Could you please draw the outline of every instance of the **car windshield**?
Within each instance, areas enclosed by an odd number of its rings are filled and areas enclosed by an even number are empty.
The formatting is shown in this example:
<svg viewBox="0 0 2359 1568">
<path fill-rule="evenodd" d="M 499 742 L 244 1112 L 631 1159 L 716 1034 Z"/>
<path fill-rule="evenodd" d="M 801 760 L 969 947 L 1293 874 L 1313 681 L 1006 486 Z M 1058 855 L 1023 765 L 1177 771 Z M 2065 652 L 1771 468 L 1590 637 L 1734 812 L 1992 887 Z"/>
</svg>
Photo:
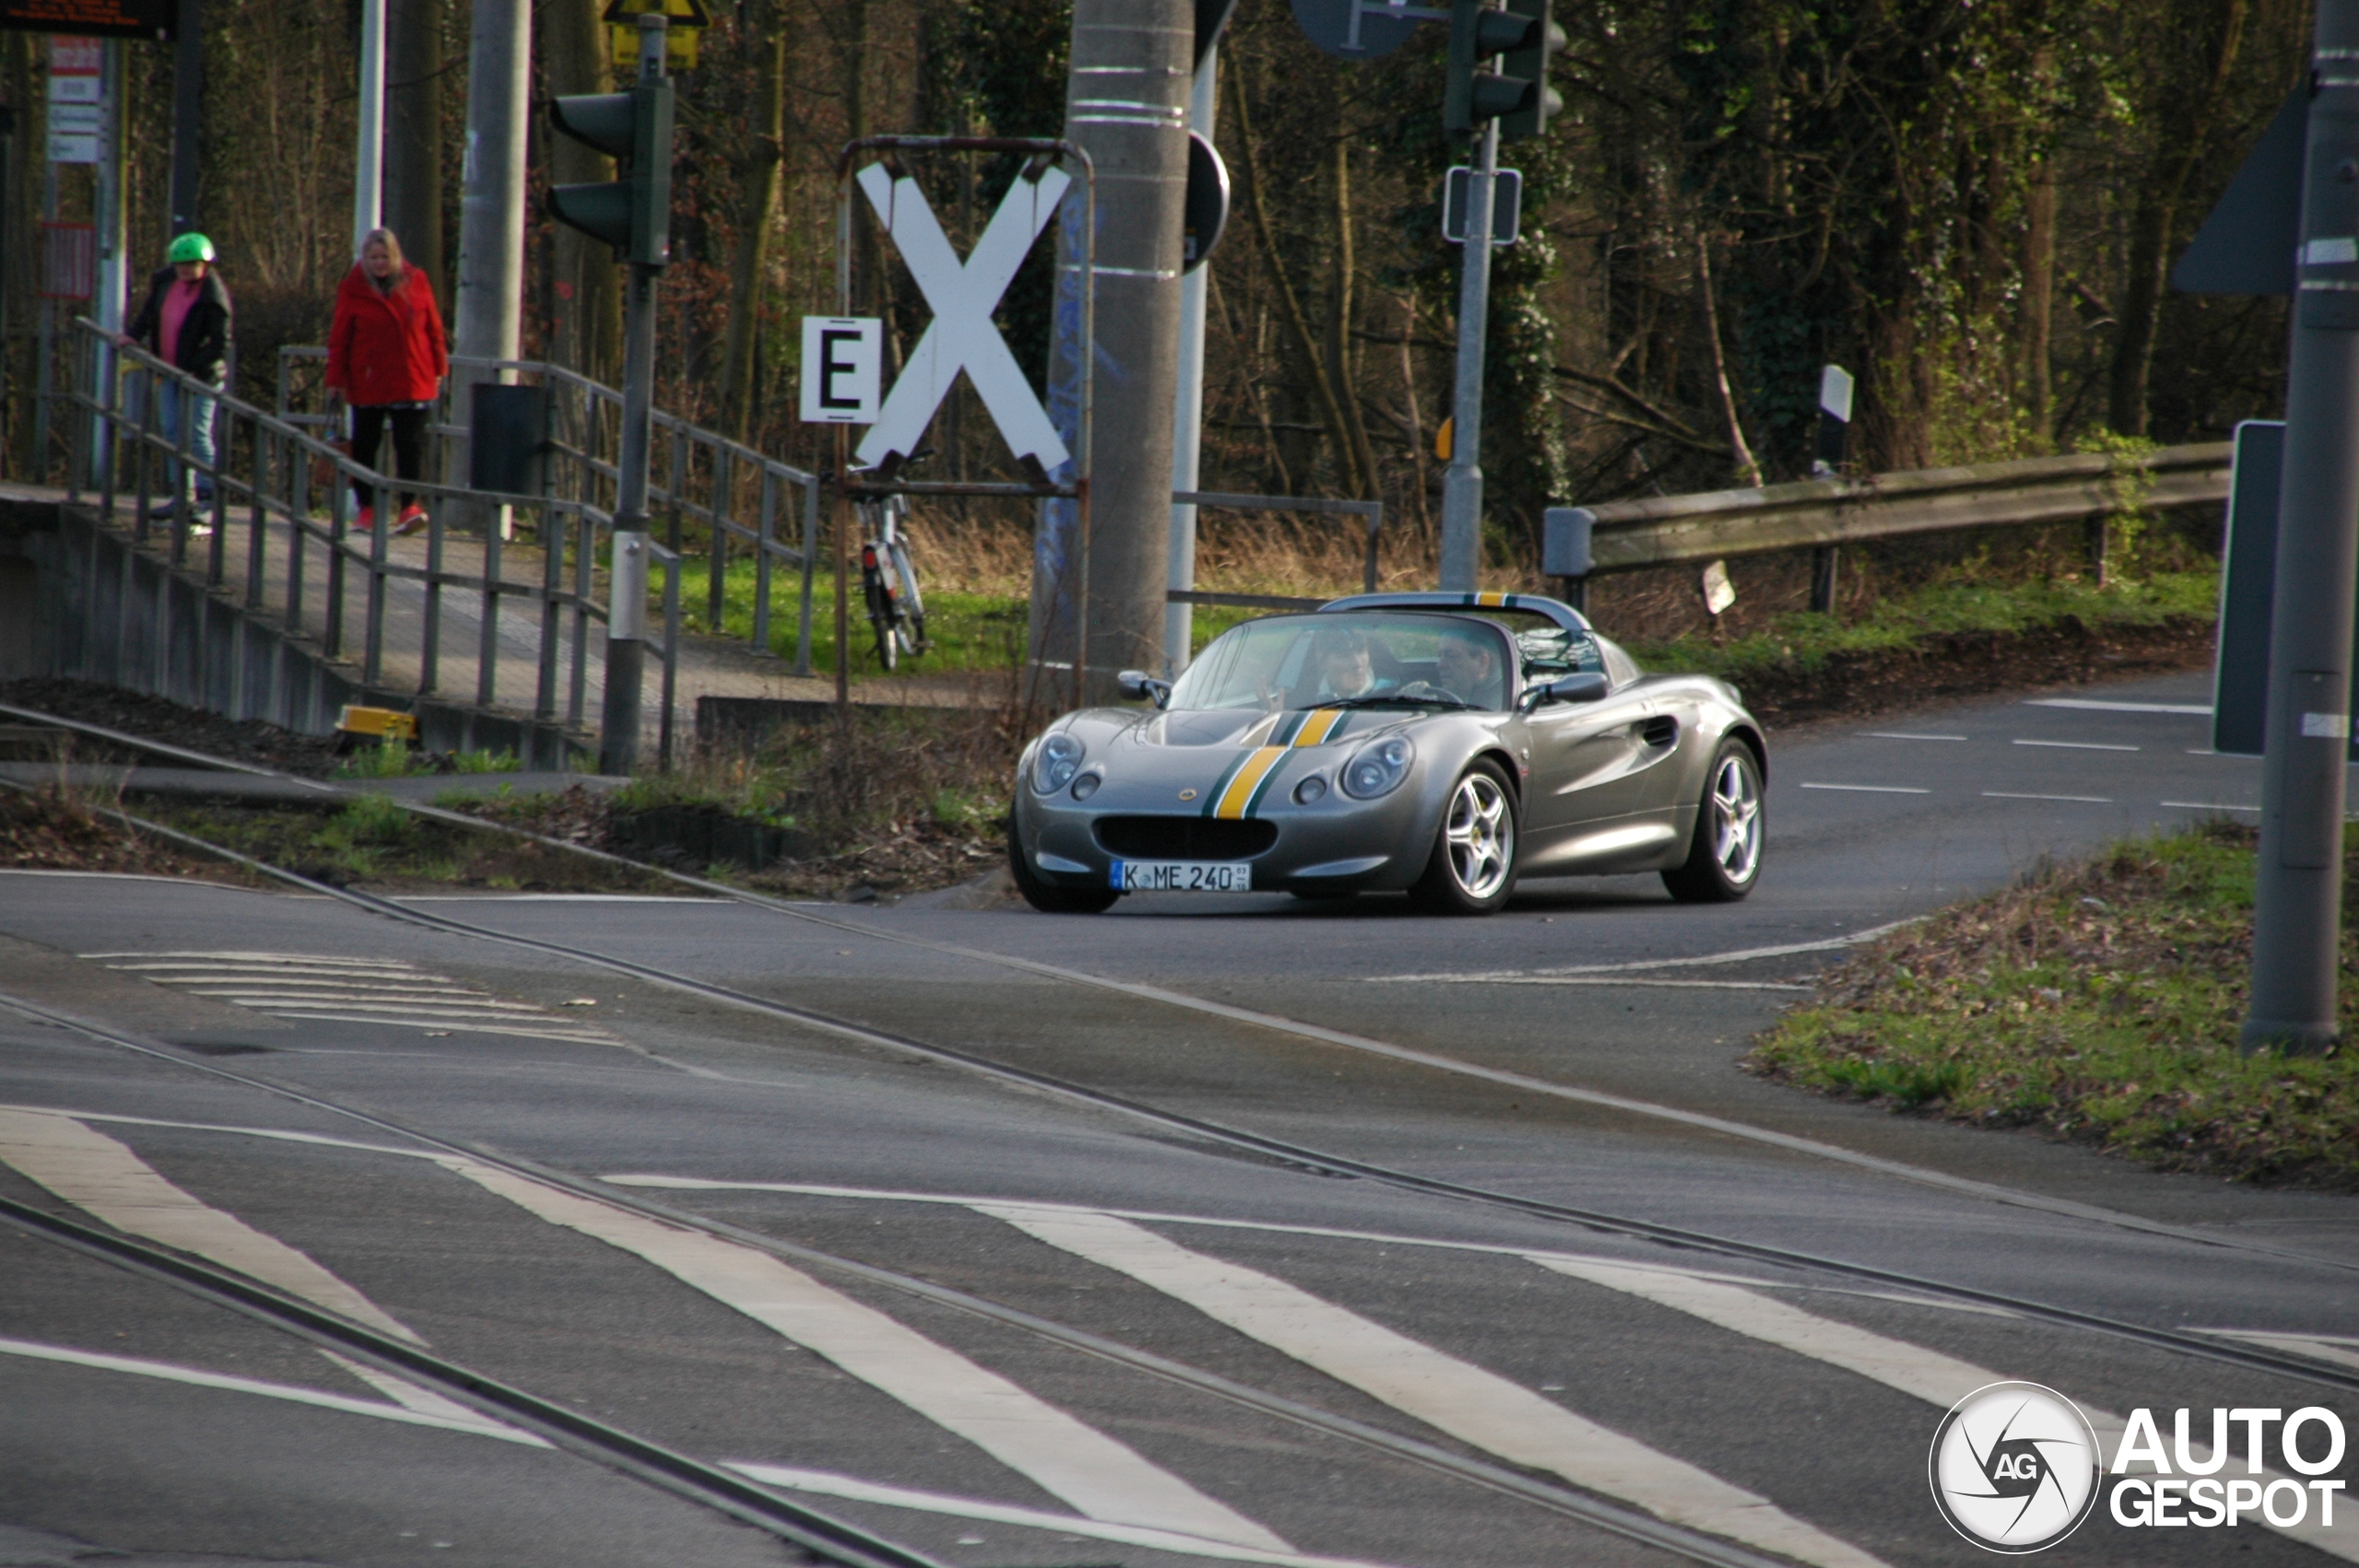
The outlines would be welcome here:
<svg viewBox="0 0 2359 1568">
<path fill-rule="evenodd" d="M 1309 708 L 1324 706 L 1470 708 L 1494 712 L 1507 708 L 1513 651 L 1504 629 L 1487 622 L 1444 614 L 1368 611 L 1268 617 L 1234 627 L 1210 644 L 1175 685 L 1168 705 L 1172 710 Z"/>
</svg>

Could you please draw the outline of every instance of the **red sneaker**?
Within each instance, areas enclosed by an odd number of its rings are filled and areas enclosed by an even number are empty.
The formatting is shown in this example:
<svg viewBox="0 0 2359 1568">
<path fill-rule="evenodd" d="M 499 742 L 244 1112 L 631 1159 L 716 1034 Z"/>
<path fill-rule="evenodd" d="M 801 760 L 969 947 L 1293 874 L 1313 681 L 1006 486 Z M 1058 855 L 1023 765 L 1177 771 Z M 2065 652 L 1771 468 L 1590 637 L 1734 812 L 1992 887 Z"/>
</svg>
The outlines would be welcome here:
<svg viewBox="0 0 2359 1568">
<path fill-rule="evenodd" d="M 375 516 L 373 506 L 364 506 L 351 521 L 350 527 L 353 532 L 366 532 L 374 529 Z"/>
<path fill-rule="evenodd" d="M 403 509 L 393 532 L 400 536 L 412 535 L 426 529 L 429 522 L 428 515 L 421 506 L 413 502 Z"/>
</svg>

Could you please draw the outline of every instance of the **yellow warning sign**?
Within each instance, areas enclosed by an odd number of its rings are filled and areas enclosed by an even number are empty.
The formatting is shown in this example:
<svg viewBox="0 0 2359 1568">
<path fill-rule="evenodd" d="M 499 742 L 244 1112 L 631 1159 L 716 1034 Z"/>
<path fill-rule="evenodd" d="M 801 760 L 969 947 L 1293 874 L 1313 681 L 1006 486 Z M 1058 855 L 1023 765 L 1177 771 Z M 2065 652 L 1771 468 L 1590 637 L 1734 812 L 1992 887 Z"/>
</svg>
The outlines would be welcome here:
<svg viewBox="0 0 2359 1568">
<path fill-rule="evenodd" d="M 710 18 L 701 0 L 611 0 L 601 18 L 610 26 L 610 53 L 616 73 L 626 76 L 635 73 L 640 46 L 636 18 L 648 14 L 662 14 L 669 19 L 666 57 L 668 70 L 693 70 L 698 63 L 698 47 L 702 30 L 710 25 Z"/>
</svg>

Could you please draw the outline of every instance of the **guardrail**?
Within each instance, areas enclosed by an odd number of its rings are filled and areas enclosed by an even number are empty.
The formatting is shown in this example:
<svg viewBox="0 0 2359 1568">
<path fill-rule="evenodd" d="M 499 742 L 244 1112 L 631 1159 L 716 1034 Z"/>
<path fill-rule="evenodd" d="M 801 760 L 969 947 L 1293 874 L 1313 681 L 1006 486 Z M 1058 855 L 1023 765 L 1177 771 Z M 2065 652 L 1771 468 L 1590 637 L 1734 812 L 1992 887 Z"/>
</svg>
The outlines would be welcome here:
<svg viewBox="0 0 2359 1568">
<path fill-rule="evenodd" d="M 1846 544 L 1954 530 L 2101 520 L 2134 506 L 2160 509 L 2224 502 L 2228 490 L 2231 446 L 2225 442 L 2164 448 L 2142 458 L 2084 454 L 1889 474 L 1856 479 L 1820 479 L 1751 489 L 1693 494 L 1567 509 L 1575 521 L 1586 518 L 1590 534 L 1590 576 L 1802 548 L 1830 550 Z M 2091 536 L 2102 568 L 2103 535 Z"/>
<path fill-rule="evenodd" d="M 328 659 L 348 658 L 353 572 L 365 575 L 358 596 L 360 661 L 364 685 L 387 685 L 387 634 L 393 621 L 417 614 L 417 692 L 440 696 L 450 593 L 471 595 L 476 621 L 475 703 L 498 708 L 503 638 L 518 636 L 516 617 L 501 618 L 503 600 L 534 605 L 534 717 L 557 719 L 578 731 L 583 727 L 593 627 L 609 619 L 595 579 L 612 514 L 580 497 L 483 492 L 426 480 L 394 480 L 367 469 L 304 428 L 187 376 L 138 348 L 123 348 L 86 318 L 73 322 L 71 502 L 94 491 L 101 521 L 123 526 L 137 547 L 153 544 L 161 526 L 170 566 L 187 569 L 200 546 L 204 584 L 241 593 L 244 609 L 276 617 L 289 635 L 316 638 Z M 428 508 L 423 566 L 390 558 L 394 507 L 379 506 L 380 525 L 364 534 L 352 529 L 355 481 L 390 501 L 393 493 L 415 493 Z M 532 530 L 543 557 L 537 581 L 503 574 L 503 531 L 488 528 L 476 539 L 453 525 L 464 504 L 513 509 Z M 654 547 L 665 574 L 659 755 L 668 768 L 673 743 L 679 615 L 678 553 Z M 210 462 L 195 457 L 191 410 L 209 404 L 217 443 Z M 169 387 L 181 403 L 172 439 L 158 432 L 158 392 Z M 393 603 L 394 584 L 416 584 L 415 605 Z M 452 556 L 479 553 L 479 570 L 453 568 Z M 238 533 L 239 578 L 233 583 L 230 547 Z M 200 506 L 192 491 L 211 492 Z"/>
<path fill-rule="evenodd" d="M 757 654 L 769 656 L 775 573 L 781 566 L 800 577 L 794 675 L 811 674 L 812 599 L 820 507 L 818 477 L 660 409 L 654 411 L 652 452 L 663 455 L 649 481 L 649 509 L 669 518 L 668 547 L 676 554 L 683 550 L 683 521 L 693 521 L 707 530 L 708 626 L 717 631 L 723 619 L 725 579 L 734 540 L 749 547 L 756 568 L 749 646 Z M 617 483 L 622 393 L 560 365 L 452 356 L 452 373 L 428 428 L 436 443 L 427 471 L 455 476 L 472 430 L 455 417 L 463 387 L 487 382 L 536 385 L 549 393 L 542 410 L 543 491 L 612 510 Z M 319 430 L 329 427 L 323 381 L 297 369 L 325 363 L 324 347 L 290 344 L 278 350 L 277 415 L 288 424 Z M 794 530 L 790 509 L 799 509 L 799 547 L 780 535 Z M 789 493 L 799 493 L 799 509 L 789 504 Z"/>
</svg>

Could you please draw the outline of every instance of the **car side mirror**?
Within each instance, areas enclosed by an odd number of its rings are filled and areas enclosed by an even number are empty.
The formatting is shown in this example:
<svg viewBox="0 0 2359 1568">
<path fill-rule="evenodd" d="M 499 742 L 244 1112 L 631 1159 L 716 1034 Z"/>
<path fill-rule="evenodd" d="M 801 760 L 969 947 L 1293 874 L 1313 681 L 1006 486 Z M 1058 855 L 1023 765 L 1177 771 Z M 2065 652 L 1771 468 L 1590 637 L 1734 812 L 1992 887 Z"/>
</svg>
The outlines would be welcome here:
<svg viewBox="0 0 2359 1568">
<path fill-rule="evenodd" d="M 1527 712 L 1545 704 L 1557 702 L 1584 703 L 1599 701 L 1608 695 L 1610 684 L 1606 675 L 1593 671 L 1568 674 L 1532 688 L 1525 694 L 1524 706 Z"/>
<path fill-rule="evenodd" d="M 1117 678 L 1118 688 L 1123 698 L 1131 700 L 1152 700 L 1159 709 L 1167 705 L 1172 689 L 1170 684 L 1136 670 L 1126 670 L 1119 673 Z"/>
</svg>

